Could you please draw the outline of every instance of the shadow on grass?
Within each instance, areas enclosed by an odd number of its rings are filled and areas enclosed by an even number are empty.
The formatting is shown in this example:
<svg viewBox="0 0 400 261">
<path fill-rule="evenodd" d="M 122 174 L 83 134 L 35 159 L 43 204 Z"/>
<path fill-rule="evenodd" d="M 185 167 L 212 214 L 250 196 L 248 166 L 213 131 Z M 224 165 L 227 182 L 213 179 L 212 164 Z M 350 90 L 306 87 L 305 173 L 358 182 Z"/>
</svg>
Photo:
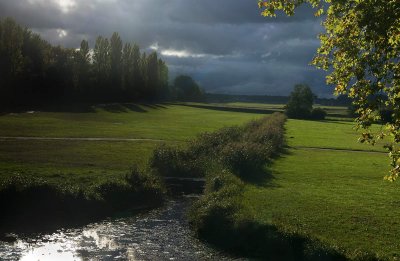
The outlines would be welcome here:
<svg viewBox="0 0 400 261">
<path fill-rule="evenodd" d="M 276 178 L 271 168 L 271 165 L 272 167 L 274 161 L 280 159 L 280 158 L 284 158 L 293 154 L 290 150 L 292 148 L 288 147 L 283 147 L 285 148 L 280 149 L 279 153 L 274 154 L 271 158 L 262 169 L 254 169 L 246 172 L 249 173 L 241 176 L 239 177 L 245 182 L 258 187 L 275 188 L 279 188 L 280 186 L 275 182 Z"/>
<path fill-rule="evenodd" d="M 101 104 L 79 103 L 58 103 L 56 104 L 50 104 L 43 106 L 38 106 L 26 107 L 7 109 L 0 109 L 0 117 L 7 115 L 11 113 L 22 113 L 39 111 L 46 112 L 72 113 L 95 113 L 97 108 L 100 108 L 108 112 L 113 113 L 123 113 L 132 112 L 145 113 L 149 111 L 145 108 L 154 109 L 167 109 L 166 104 L 152 103 L 109 103 Z"/>
<path fill-rule="evenodd" d="M 204 220 L 203 227 L 198 232 L 200 238 L 214 245 L 223 250 L 236 255 L 250 257 L 265 260 L 331 260 L 347 260 L 347 258 L 341 253 L 332 248 L 325 246 L 319 241 L 310 239 L 299 234 L 282 232 L 275 226 L 267 224 L 263 224 L 250 220 L 246 220 L 234 221 L 227 212 L 225 214 L 223 209 L 216 209 Z"/>
<path fill-rule="evenodd" d="M 204 105 L 196 104 L 191 104 L 177 103 L 176 105 L 186 106 L 190 107 L 206 109 L 221 111 L 236 112 L 248 113 L 263 114 L 271 114 L 275 112 L 281 112 L 278 110 L 258 109 L 254 108 L 245 108 L 222 106 L 209 105 L 205 104 Z"/>
<path fill-rule="evenodd" d="M 252 185 L 259 187 L 264 187 L 273 188 L 280 187 L 274 182 L 275 178 L 269 165 L 271 163 L 268 163 L 268 165 L 261 169 L 250 169 L 245 173 L 247 174 L 237 174 L 238 177 L 243 181 Z"/>
<path fill-rule="evenodd" d="M 142 103 L 139 105 L 143 106 L 153 109 L 167 109 L 167 107 L 163 104 L 153 103 L 155 104 L 149 103 Z"/>
<path fill-rule="evenodd" d="M 133 112 L 146 113 L 147 111 L 140 106 L 136 104 L 130 103 L 115 103 L 111 104 L 107 104 L 97 105 L 96 107 L 102 108 L 104 110 L 111 113 L 122 113 Z"/>
</svg>

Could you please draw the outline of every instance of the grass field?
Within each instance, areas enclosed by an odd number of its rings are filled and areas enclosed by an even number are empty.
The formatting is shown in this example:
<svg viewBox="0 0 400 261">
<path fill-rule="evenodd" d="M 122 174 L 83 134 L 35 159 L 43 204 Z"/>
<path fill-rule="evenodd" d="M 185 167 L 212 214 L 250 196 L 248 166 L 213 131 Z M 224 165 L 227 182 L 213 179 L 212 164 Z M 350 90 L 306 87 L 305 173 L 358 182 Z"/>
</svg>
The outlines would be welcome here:
<svg viewBox="0 0 400 261">
<path fill-rule="evenodd" d="M 379 144 L 375 147 L 357 143 L 357 135 L 353 129 L 351 123 L 339 121 L 325 121 L 321 122 L 296 120 L 288 120 L 286 127 L 289 149 L 271 165 L 272 179 L 255 184 L 246 183 L 243 201 L 243 213 L 252 216 L 257 223 L 275 225 L 285 231 L 296 232 L 321 241 L 345 253 L 347 257 L 355 258 L 366 253 L 370 253 L 384 259 L 395 259 L 400 257 L 400 224 L 397 218 L 400 214 L 399 206 L 400 198 L 398 192 L 400 188 L 398 182 L 392 183 L 383 180 L 389 169 L 389 159 Z"/>
<path fill-rule="evenodd" d="M 400 225 L 398 220 L 400 205 L 399 182 L 389 183 L 382 180 L 389 168 L 387 154 L 383 153 L 382 143 L 374 147 L 357 142 L 358 135 L 353 128 L 353 123 L 338 117 L 331 117 L 325 121 L 288 120 L 286 124 L 287 151 L 274 161 L 270 168 L 272 178 L 258 183 L 246 183 L 242 200 L 243 206 L 242 212 L 260 224 L 271 224 L 287 231 L 294 231 L 319 240 L 344 252 L 350 257 L 358 256 L 362 253 L 370 252 L 384 258 L 393 259 L 400 256 Z M 4 178 L 17 173 L 43 177 L 55 183 L 66 182 L 85 185 L 105 179 L 110 179 L 123 174 L 134 164 L 145 166 L 152 151 L 162 140 L 170 144 L 184 145 L 186 141 L 201 132 L 215 130 L 225 126 L 240 124 L 262 116 L 257 114 L 163 104 L 159 105 L 125 105 L 99 106 L 88 112 L 44 112 L 9 114 L 0 116 L 0 136 L 12 137 L 19 136 L 30 137 L 127 138 L 151 139 L 155 140 L 129 141 L 41 140 L 10 140 L 0 139 L 0 177 Z M 277 105 L 233 103 L 217 105 L 223 106 L 279 109 Z M 333 114 L 343 112 L 343 108 L 329 108 Z"/>
<path fill-rule="evenodd" d="M 154 148 L 162 142 L 173 144 L 184 144 L 184 141 L 202 132 L 215 130 L 224 126 L 240 124 L 261 116 L 256 114 L 219 111 L 164 104 L 156 105 L 124 104 L 126 105 L 112 105 L 92 107 L 88 112 L 42 112 L 16 113 L 0 116 L 0 137 L 35 137 L 114 138 L 125 139 L 130 138 L 158 140 L 134 141 L 99 141 L 77 140 L 20 140 L 0 139 L 0 177 L 3 178 L 18 174 L 43 177 L 53 182 L 67 182 L 83 185 L 111 178 L 125 174 L 133 164 L 137 164 L 142 167 L 146 167 L 148 159 Z"/>
</svg>

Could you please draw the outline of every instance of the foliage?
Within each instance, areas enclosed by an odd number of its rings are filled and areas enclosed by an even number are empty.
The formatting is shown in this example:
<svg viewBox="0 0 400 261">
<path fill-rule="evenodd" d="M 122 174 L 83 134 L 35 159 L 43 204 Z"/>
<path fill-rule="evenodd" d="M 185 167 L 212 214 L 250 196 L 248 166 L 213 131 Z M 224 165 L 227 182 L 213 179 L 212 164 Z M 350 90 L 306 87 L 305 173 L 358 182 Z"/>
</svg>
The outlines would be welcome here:
<svg viewBox="0 0 400 261">
<path fill-rule="evenodd" d="M 180 75 L 175 78 L 174 82 L 174 86 L 176 93 L 176 98 L 181 101 L 199 101 L 203 100 L 203 96 L 204 96 L 203 92 L 195 81 L 189 76 L 184 75 Z"/>
<path fill-rule="evenodd" d="M 211 133 L 205 133 L 201 134 L 195 139 L 189 142 L 187 148 L 180 148 L 170 147 L 163 145 L 156 149 L 151 157 L 150 164 L 159 174 L 166 176 L 190 176 L 195 177 L 204 176 L 211 171 L 217 166 L 223 166 L 244 179 L 248 178 L 254 174 L 259 176 L 263 167 L 272 156 L 278 153 L 284 144 L 284 124 L 286 117 L 280 113 L 276 113 L 258 120 L 255 120 L 243 127 L 227 127 Z"/>
<path fill-rule="evenodd" d="M 312 92 L 309 86 L 300 84 L 295 85 L 293 92 L 290 95 L 289 100 L 285 108 L 286 115 L 291 118 L 300 119 L 305 119 L 310 118 L 315 96 Z"/>
<path fill-rule="evenodd" d="M 250 142 L 234 142 L 226 144 L 220 154 L 221 161 L 226 167 L 239 176 L 246 179 L 246 176 L 255 175 L 263 168 L 265 164 L 269 157 L 272 153 L 271 147 L 262 146 L 262 144 Z"/>
<path fill-rule="evenodd" d="M 310 117 L 311 119 L 316 120 L 324 120 L 327 114 L 327 113 L 324 109 L 320 108 L 314 108 L 311 112 Z"/>
<path fill-rule="evenodd" d="M 304 3 L 309 3 L 315 8 L 317 16 L 323 15 L 326 32 L 320 35 L 321 45 L 312 63 L 319 68 L 330 71 L 326 83 L 336 85 L 335 94 L 346 94 L 353 99 L 357 116 L 356 121 L 359 128 L 366 129 L 359 141 L 373 144 L 386 136 L 390 136 L 390 143 L 387 147 L 392 160 L 391 164 L 392 170 L 386 178 L 392 181 L 396 179 L 400 172 L 400 101 L 399 96 L 400 76 L 400 59 L 400 2 L 396 0 L 368 0 L 364 1 L 356 0 L 345 1 L 337 0 L 260 0 L 259 5 L 264 16 L 275 16 L 276 10 L 282 10 L 289 15 L 293 15 L 296 7 Z M 375 132 L 370 129 L 371 124 L 381 119 L 380 115 L 375 113 L 383 104 L 394 109 L 394 121 L 386 124 L 386 128 Z"/>
<path fill-rule="evenodd" d="M 106 180 L 89 188 L 77 185 L 73 186 L 62 184 L 54 184 L 42 179 L 18 175 L 2 181 L 0 185 L 0 209 L 2 210 L 0 216 L 0 233 L 5 232 L 9 232 L 15 229 L 20 229 L 24 230 L 44 226 L 74 225 L 76 223 L 83 223 L 103 217 L 111 215 L 118 211 L 122 211 L 137 207 L 141 207 L 157 205 L 162 202 L 164 189 L 159 179 L 151 174 L 140 171 L 135 167 L 122 179 Z"/>
<path fill-rule="evenodd" d="M 118 33 L 113 33 L 110 39 L 99 36 L 96 40 L 92 55 L 89 44 L 86 40 L 82 41 L 79 50 L 64 48 L 60 46 L 53 46 L 28 29 L 23 28 L 10 18 L 0 19 L 0 70 L 3 74 L 0 78 L 0 103 L 1 109 L 45 104 L 56 101 L 77 102 L 122 101 L 143 99 L 150 100 L 164 98 L 168 88 L 168 67 L 154 52 L 147 56 L 145 54 L 141 55 L 139 47 L 135 44 L 128 43 L 124 45 Z"/>
<path fill-rule="evenodd" d="M 155 149 L 150 159 L 150 166 L 158 172 L 161 175 L 165 177 L 186 177 L 184 176 L 199 177 L 204 176 L 205 172 L 204 167 L 200 158 L 201 157 L 197 157 L 186 150 L 181 149 L 167 146 L 164 144 Z"/>
</svg>

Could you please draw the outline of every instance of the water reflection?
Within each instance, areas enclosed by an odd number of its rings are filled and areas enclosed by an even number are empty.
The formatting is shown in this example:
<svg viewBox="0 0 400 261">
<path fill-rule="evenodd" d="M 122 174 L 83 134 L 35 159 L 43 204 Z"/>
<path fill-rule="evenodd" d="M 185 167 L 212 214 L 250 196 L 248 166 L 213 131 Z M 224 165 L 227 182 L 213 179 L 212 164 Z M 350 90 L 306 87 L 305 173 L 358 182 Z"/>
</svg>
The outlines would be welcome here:
<svg viewBox="0 0 400 261">
<path fill-rule="evenodd" d="M 0 243 L 0 260 L 72 260 L 193 260 L 238 260 L 233 258 L 225 256 L 217 251 L 203 244 L 196 239 L 192 237 L 184 216 L 185 210 L 192 200 L 184 197 L 184 199 L 169 202 L 165 207 L 138 216 L 94 223 L 79 229 L 62 230 L 50 235 L 42 235 L 35 238 L 21 239 L 14 243 Z"/>
</svg>

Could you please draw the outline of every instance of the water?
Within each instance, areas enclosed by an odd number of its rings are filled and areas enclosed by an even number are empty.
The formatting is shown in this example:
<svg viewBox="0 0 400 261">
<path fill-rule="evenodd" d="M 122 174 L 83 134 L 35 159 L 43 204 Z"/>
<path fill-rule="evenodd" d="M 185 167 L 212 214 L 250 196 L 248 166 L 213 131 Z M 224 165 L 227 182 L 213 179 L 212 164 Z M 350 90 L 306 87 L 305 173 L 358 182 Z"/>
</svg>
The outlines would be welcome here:
<svg viewBox="0 0 400 261">
<path fill-rule="evenodd" d="M 91 224 L 81 228 L 60 230 L 56 233 L 20 239 L 13 243 L 6 243 L 0 242 L 0 260 L 17 260 L 30 261 L 35 260 L 48 261 L 90 260 L 217 260 L 240 260 L 225 255 L 204 244 L 192 236 L 185 217 L 186 209 L 193 199 L 183 198 L 169 201 L 166 206 L 146 213 L 131 217 L 109 220 Z"/>
</svg>

